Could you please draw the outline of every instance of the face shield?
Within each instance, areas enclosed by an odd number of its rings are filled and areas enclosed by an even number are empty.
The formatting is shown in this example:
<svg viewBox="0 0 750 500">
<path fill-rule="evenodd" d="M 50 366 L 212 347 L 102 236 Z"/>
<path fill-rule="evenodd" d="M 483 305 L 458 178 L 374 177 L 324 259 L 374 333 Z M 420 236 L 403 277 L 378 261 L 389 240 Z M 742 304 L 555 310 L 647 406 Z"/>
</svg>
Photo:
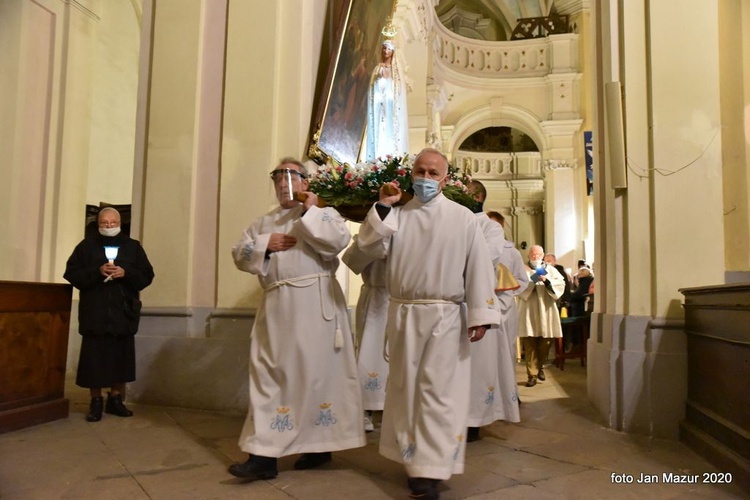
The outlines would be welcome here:
<svg viewBox="0 0 750 500">
<path fill-rule="evenodd" d="M 300 181 L 304 180 L 308 177 L 305 173 L 294 169 L 283 168 L 273 170 L 270 174 L 271 179 L 272 179 L 276 188 L 282 187 L 286 187 L 285 198 L 290 201 L 294 200 L 293 180 L 296 178 Z"/>
</svg>

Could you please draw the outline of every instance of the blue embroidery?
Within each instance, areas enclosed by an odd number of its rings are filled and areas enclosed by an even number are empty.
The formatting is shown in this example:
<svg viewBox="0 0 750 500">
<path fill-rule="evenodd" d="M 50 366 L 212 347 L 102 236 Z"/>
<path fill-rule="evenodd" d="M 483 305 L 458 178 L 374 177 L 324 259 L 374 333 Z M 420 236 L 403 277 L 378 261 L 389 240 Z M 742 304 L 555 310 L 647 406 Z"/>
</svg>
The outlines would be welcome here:
<svg viewBox="0 0 750 500">
<path fill-rule="evenodd" d="M 459 458 L 459 454 L 461 450 L 462 443 L 464 442 L 464 435 L 462 434 L 456 437 L 458 443 L 454 452 L 453 457 L 452 457 L 454 462 L 458 460 Z"/>
<path fill-rule="evenodd" d="M 366 390 L 374 392 L 380 390 L 382 386 L 377 377 L 370 374 L 368 379 L 363 385 L 364 390 Z"/>
<path fill-rule="evenodd" d="M 271 423 L 270 427 L 272 430 L 276 430 L 281 433 L 287 430 L 291 430 L 295 427 L 292 425 L 289 414 L 282 414 L 280 413 L 276 415 L 275 420 Z"/>
<path fill-rule="evenodd" d="M 406 461 L 410 461 L 414 456 L 416 451 L 416 444 L 414 443 L 410 443 L 406 448 L 401 451 L 402 458 Z"/>
<path fill-rule="evenodd" d="M 323 223 L 324 222 L 329 222 L 333 219 L 329 213 L 324 212 L 321 219 Z"/>
<path fill-rule="evenodd" d="M 241 251 L 241 256 L 243 260 L 251 260 L 254 247 L 254 242 L 251 242 L 244 245 Z"/>
<path fill-rule="evenodd" d="M 492 405 L 494 403 L 495 397 L 494 392 L 488 392 L 487 397 L 485 400 L 485 404 L 488 406 Z"/>
<path fill-rule="evenodd" d="M 321 425 L 327 427 L 331 425 L 335 425 L 337 423 L 337 419 L 333 414 L 331 408 L 321 409 L 320 413 L 315 421 L 315 425 Z"/>
</svg>

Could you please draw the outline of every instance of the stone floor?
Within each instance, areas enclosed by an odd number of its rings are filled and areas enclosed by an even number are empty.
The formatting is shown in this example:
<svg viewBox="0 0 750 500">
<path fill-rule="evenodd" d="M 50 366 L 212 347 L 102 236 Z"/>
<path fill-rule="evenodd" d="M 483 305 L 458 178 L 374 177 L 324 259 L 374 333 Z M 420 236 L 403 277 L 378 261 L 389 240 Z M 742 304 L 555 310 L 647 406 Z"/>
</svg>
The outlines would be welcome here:
<svg viewBox="0 0 750 500">
<path fill-rule="evenodd" d="M 0 499 L 219 499 L 240 498 L 267 499 L 372 499 L 407 498 L 406 476 L 401 466 L 377 454 L 378 431 L 368 434 L 368 446 L 334 454 L 333 462 L 313 471 L 293 471 L 294 456 L 280 459 L 280 474 L 275 480 L 246 483 L 226 473 L 228 464 L 246 459 L 235 443 L 243 422 L 243 416 L 131 404 L 136 416 L 124 419 L 106 415 L 100 423 L 86 423 L 83 418 L 88 402 L 86 392 L 70 384 L 67 396 L 72 400 L 70 418 L 15 432 L 0 435 Z M 532 388 L 518 386 L 522 400 L 520 425 L 498 422 L 482 430 L 482 440 L 468 444 L 466 474 L 454 476 L 440 486 L 442 499 L 475 499 L 660 498 L 750 498 L 734 484 L 664 484 L 663 474 L 700 474 L 717 470 L 679 442 L 653 439 L 609 430 L 586 400 L 586 369 L 571 361 L 562 370 L 547 368 L 547 381 Z M 625 484 L 613 481 L 613 475 L 637 481 L 641 474 L 654 475 L 658 481 L 651 484 Z M 518 381 L 526 378 L 519 364 Z"/>
</svg>

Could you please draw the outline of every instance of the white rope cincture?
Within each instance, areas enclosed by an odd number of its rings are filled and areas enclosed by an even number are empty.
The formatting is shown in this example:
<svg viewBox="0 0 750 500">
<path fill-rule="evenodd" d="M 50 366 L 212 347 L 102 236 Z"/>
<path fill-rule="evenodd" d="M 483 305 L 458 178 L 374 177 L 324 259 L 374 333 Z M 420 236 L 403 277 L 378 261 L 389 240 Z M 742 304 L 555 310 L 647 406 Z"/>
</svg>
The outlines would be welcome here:
<svg viewBox="0 0 750 500">
<path fill-rule="evenodd" d="M 336 313 L 335 300 L 334 301 L 333 310 L 330 314 L 326 312 L 325 302 L 323 290 L 322 278 L 326 278 L 333 279 L 329 273 L 319 273 L 276 281 L 268 285 L 264 290 L 267 292 L 282 286 L 291 286 L 297 288 L 305 288 L 311 286 L 317 281 L 319 288 L 319 292 L 321 312 L 322 316 L 325 321 L 331 321 L 335 319 L 336 325 L 334 336 L 334 349 L 338 350 L 342 348 L 344 344 L 343 333 L 339 326 L 338 317 Z M 331 296 L 334 296 L 333 284 L 331 280 Z"/>
</svg>

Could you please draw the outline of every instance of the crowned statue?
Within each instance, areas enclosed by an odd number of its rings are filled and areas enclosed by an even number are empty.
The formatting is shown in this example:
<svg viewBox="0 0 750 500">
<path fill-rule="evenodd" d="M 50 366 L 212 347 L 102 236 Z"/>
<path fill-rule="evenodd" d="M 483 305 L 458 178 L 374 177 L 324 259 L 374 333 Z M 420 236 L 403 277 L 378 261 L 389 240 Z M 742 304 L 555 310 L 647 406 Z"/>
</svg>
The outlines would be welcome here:
<svg viewBox="0 0 750 500">
<path fill-rule="evenodd" d="M 381 46 L 380 61 L 372 72 L 369 89 L 367 113 L 367 122 L 365 143 L 365 160 L 373 161 L 380 157 L 388 155 L 400 156 L 408 153 L 408 117 L 406 105 L 406 87 L 405 76 L 400 70 L 395 53 L 395 46 L 392 39 L 395 35 L 395 31 L 390 23 L 381 31 L 385 38 Z"/>
</svg>

